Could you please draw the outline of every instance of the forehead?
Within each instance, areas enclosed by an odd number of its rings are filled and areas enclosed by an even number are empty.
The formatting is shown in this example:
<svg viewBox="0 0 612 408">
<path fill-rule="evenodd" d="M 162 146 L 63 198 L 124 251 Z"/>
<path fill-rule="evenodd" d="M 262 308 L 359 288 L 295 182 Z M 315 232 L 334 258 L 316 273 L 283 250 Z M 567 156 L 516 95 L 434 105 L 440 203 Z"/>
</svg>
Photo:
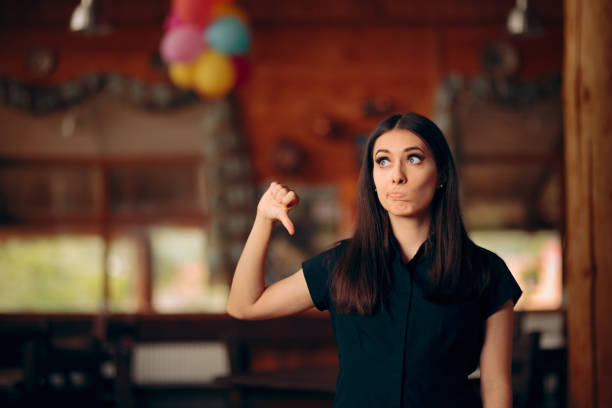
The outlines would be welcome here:
<svg viewBox="0 0 612 408">
<path fill-rule="evenodd" d="M 429 152 L 429 148 L 423 140 L 419 136 L 412 132 L 404 129 L 393 129 L 380 135 L 375 142 L 373 148 L 373 155 L 380 149 L 383 149 L 391 151 L 402 151 L 407 148 L 418 147 L 427 152 Z"/>
</svg>

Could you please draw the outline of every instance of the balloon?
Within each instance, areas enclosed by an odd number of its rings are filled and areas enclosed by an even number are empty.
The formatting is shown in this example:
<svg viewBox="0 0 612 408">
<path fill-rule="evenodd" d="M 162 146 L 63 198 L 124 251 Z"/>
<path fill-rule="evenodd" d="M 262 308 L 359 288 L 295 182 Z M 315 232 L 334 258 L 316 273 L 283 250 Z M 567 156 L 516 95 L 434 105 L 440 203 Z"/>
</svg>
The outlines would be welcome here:
<svg viewBox="0 0 612 408">
<path fill-rule="evenodd" d="M 176 63 L 170 65 L 169 70 L 169 75 L 172 81 L 177 87 L 185 89 L 189 89 L 194 87 L 194 75 L 195 63 L 189 63 L 186 64 L 182 63 Z"/>
<path fill-rule="evenodd" d="M 245 83 L 249 79 L 250 75 L 250 66 L 248 61 L 245 57 L 241 56 L 232 56 L 232 61 L 236 75 L 236 80 L 235 87 L 238 87 Z"/>
<path fill-rule="evenodd" d="M 172 11 L 180 18 L 184 21 L 200 27 L 203 27 L 211 21 L 212 17 L 212 10 L 215 3 L 213 0 L 173 0 L 172 5 Z"/>
<path fill-rule="evenodd" d="M 168 31 L 178 27 L 184 24 L 183 20 L 175 14 L 171 12 L 166 18 L 164 22 L 164 27 L 166 31 Z"/>
<path fill-rule="evenodd" d="M 209 45 L 217 50 L 230 55 L 243 54 L 248 50 L 250 43 L 250 36 L 247 28 L 239 19 L 232 17 L 223 17 L 215 20 L 204 32 L 204 38 Z"/>
<path fill-rule="evenodd" d="M 216 97 L 223 96 L 231 90 L 235 83 L 236 76 L 232 61 L 226 56 L 213 50 L 207 50 L 199 57 L 195 63 L 194 75 L 195 87 L 197 91 L 206 96 L 211 97 Z"/>
<path fill-rule="evenodd" d="M 205 48 L 205 44 L 201 35 L 201 31 L 192 25 L 186 24 L 167 32 L 162 39 L 160 47 L 160 52 L 165 61 L 170 62 L 186 62 L 194 60 Z"/>
<path fill-rule="evenodd" d="M 233 17 L 239 20 L 245 24 L 248 24 L 248 17 L 246 13 L 242 9 L 235 5 L 230 3 L 219 3 L 214 6 L 213 10 L 212 15 L 213 20 L 222 17 Z"/>
</svg>

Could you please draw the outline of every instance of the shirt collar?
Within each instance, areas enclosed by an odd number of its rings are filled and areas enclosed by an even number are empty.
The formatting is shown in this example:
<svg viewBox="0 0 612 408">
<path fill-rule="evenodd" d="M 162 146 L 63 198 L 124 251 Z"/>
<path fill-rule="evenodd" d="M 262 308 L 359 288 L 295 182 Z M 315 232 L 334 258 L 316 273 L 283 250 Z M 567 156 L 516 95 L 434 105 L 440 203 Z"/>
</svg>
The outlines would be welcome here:
<svg viewBox="0 0 612 408">
<path fill-rule="evenodd" d="M 389 231 L 389 237 L 390 245 L 394 258 L 399 256 L 400 263 L 406 265 L 420 265 L 426 260 L 431 258 L 433 253 L 432 247 L 433 239 L 433 235 L 423 242 L 422 242 L 413 258 L 408 261 L 408 263 L 404 263 L 402 257 L 402 251 L 398 241 L 397 240 L 392 231 Z"/>
</svg>

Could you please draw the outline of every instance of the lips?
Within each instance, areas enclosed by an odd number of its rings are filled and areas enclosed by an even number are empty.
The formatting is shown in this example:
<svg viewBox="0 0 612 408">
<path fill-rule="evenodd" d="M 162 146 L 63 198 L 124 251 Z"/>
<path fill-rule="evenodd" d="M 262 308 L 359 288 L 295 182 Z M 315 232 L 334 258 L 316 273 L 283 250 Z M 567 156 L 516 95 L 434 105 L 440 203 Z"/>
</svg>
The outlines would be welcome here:
<svg viewBox="0 0 612 408">
<path fill-rule="evenodd" d="M 387 196 L 391 199 L 396 200 L 402 200 L 406 198 L 407 197 L 403 194 L 399 193 L 391 193 Z"/>
</svg>

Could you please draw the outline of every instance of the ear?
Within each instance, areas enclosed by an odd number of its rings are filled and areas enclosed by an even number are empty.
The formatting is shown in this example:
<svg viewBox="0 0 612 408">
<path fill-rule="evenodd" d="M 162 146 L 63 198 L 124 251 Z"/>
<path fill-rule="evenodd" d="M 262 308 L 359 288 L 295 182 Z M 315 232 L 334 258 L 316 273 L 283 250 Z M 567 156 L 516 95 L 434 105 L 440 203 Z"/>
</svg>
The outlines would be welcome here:
<svg viewBox="0 0 612 408">
<path fill-rule="evenodd" d="M 444 175 L 439 175 L 437 181 L 437 189 L 443 189 L 446 184 L 446 177 L 442 176 Z"/>
<path fill-rule="evenodd" d="M 443 184 L 441 185 L 446 185 L 447 181 L 447 178 L 445 174 L 442 174 L 438 173 L 438 185 Z"/>
</svg>

